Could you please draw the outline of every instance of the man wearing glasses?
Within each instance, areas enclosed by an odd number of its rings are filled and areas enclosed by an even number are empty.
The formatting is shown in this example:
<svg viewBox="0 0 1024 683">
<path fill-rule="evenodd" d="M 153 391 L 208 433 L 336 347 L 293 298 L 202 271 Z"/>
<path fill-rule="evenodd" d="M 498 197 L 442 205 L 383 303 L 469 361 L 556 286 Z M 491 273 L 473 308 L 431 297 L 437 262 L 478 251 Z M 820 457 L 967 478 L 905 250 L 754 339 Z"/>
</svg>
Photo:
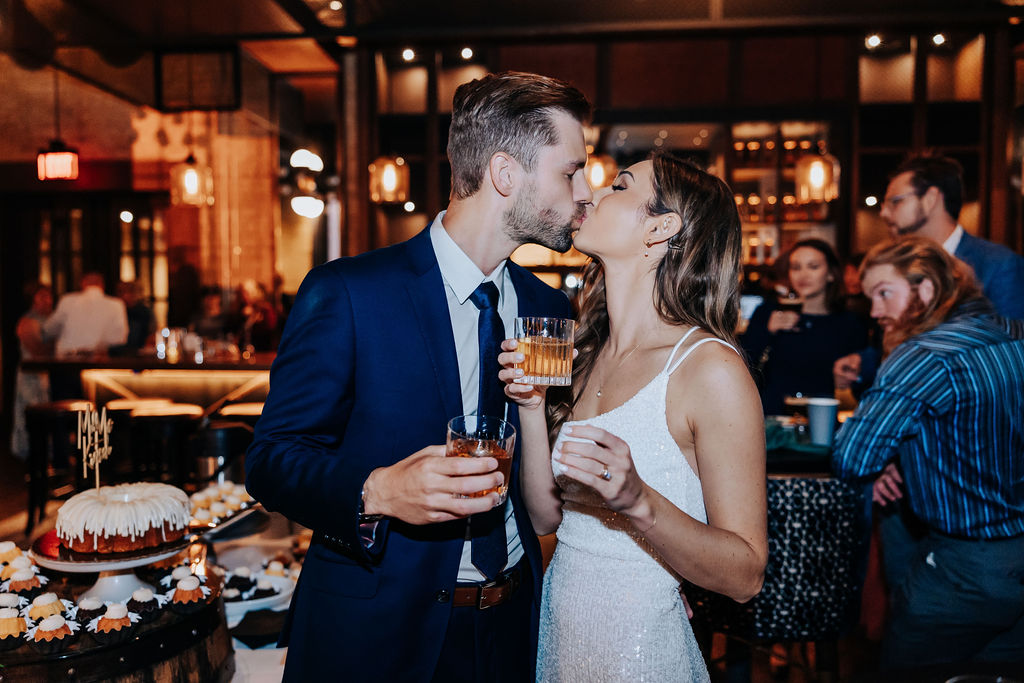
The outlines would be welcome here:
<svg viewBox="0 0 1024 683">
<path fill-rule="evenodd" d="M 997 313 L 1007 318 L 1024 319 L 1024 258 L 1005 247 L 967 233 L 958 222 L 963 199 L 962 167 L 956 160 L 943 156 L 920 155 L 906 160 L 897 168 L 888 185 L 880 210 L 881 217 L 888 225 L 890 236 L 895 240 L 908 235 L 924 237 L 941 244 L 945 251 L 971 266 L 984 294 L 991 302 Z M 874 349 L 840 358 L 834 364 L 834 379 L 836 388 L 866 389 L 870 385 L 880 359 Z"/>
</svg>

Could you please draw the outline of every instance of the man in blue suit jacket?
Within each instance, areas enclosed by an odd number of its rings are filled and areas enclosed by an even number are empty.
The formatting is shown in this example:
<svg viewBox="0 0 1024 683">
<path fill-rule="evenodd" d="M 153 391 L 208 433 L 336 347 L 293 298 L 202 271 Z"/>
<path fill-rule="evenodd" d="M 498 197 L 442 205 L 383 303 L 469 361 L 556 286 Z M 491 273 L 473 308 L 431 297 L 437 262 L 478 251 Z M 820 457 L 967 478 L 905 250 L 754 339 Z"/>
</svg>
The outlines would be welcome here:
<svg viewBox="0 0 1024 683">
<path fill-rule="evenodd" d="M 894 240 L 912 234 L 928 238 L 942 245 L 945 250 L 971 267 L 985 295 L 999 314 L 1007 318 L 1024 319 L 1024 258 L 1006 247 L 968 234 L 958 222 L 963 200 L 962 167 L 956 160 L 942 156 L 922 155 L 909 158 L 898 167 L 891 178 L 881 205 L 880 215 L 887 223 L 890 235 Z M 834 380 L 838 389 L 853 386 L 855 391 L 870 386 L 881 359 L 876 349 L 839 358 L 834 365 Z"/>
<path fill-rule="evenodd" d="M 507 562 L 495 577 L 474 566 L 472 515 L 482 516 L 497 503 L 497 495 L 464 499 L 455 495 L 488 489 L 501 481 L 494 458 L 443 458 L 447 420 L 477 410 L 480 358 L 474 290 L 491 281 L 498 291 L 497 307 L 508 338 L 515 316 L 570 316 L 568 299 L 507 259 L 518 245 L 532 241 L 565 252 L 592 196 L 583 175 L 586 153 L 581 124 L 591 112 L 585 97 L 571 85 L 536 75 L 506 72 L 464 84 L 456 91 L 448 147 L 454 182 L 449 206 L 427 229 L 405 243 L 313 268 L 299 290 L 271 374 L 271 388 L 247 458 L 247 488 L 258 501 L 315 531 L 282 638 L 289 647 L 285 675 L 288 681 L 533 681 L 541 569 L 540 550 L 518 488 L 518 443 L 504 511 Z M 518 427 L 516 405 L 507 403 L 507 419 Z"/>
</svg>

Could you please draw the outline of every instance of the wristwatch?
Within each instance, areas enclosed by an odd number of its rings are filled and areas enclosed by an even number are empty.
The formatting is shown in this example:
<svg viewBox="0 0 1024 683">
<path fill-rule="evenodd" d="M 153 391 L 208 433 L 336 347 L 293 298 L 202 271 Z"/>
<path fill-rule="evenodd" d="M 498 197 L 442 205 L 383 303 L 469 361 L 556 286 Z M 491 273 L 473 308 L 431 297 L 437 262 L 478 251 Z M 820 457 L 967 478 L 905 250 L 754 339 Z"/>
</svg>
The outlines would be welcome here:
<svg viewBox="0 0 1024 683">
<path fill-rule="evenodd" d="M 368 524 L 378 522 L 385 517 L 381 514 L 366 514 L 364 510 L 365 488 L 361 490 L 358 506 L 358 524 Z"/>
</svg>

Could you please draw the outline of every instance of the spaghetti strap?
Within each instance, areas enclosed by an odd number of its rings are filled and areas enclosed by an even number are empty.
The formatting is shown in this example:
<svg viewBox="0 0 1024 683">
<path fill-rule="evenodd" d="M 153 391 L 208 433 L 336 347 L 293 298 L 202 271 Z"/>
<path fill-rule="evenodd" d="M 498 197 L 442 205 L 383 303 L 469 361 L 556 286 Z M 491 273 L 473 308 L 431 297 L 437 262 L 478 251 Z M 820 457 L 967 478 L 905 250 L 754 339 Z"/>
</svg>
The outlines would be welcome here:
<svg viewBox="0 0 1024 683">
<path fill-rule="evenodd" d="M 672 363 L 674 357 L 676 353 L 682 345 L 698 328 L 694 326 L 675 344 L 662 371 L 663 372 L 669 371 L 669 367 Z"/>
<path fill-rule="evenodd" d="M 683 353 L 670 367 L 666 367 L 667 374 L 671 375 L 693 351 L 703 344 L 709 342 L 716 342 L 733 350 L 738 353 L 734 346 L 716 337 L 709 337 L 696 342 Z M 673 354 L 675 353 L 675 348 Z"/>
</svg>

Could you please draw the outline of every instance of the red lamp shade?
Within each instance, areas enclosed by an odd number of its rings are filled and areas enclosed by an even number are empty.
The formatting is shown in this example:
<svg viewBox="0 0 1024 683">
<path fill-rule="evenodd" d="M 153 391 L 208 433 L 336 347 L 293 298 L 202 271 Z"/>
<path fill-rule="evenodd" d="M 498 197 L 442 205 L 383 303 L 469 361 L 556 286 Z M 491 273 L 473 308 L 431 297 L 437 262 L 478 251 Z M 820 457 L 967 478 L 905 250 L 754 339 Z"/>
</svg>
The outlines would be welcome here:
<svg viewBox="0 0 1024 683">
<path fill-rule="evenodd" d="M 37 172 L 39 180 L 72 180 L 77 179 L 79 173 L 78 154 L 77 150 L 67 147 L 59 138 L 50 142 L 49 149 L 41 150 L 37 156 Z"/>
</svg>

